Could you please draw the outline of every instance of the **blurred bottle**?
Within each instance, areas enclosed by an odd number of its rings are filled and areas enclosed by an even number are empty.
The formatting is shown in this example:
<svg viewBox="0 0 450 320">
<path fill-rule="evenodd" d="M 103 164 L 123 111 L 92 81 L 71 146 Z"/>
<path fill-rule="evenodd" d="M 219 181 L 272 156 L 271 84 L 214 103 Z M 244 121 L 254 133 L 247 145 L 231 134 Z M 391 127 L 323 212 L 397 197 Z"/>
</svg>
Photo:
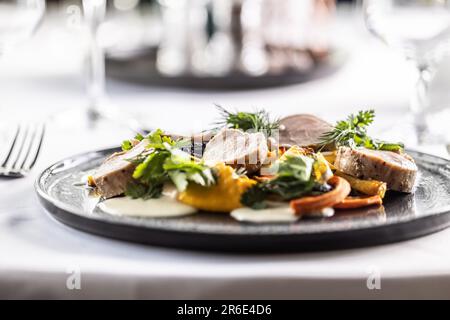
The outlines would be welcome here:
<svg viewBox="0 0 450 320">
<path fill-rule="evenodd" d="M 329 49 L 330 26 L 335 6 L 335 0 L 165 0 L 159 0 L 162 7 L 163 35 L 158 52 L 157 65 L 160 72 L 166 75 L 176 76 L 188 73 L 218 76 L 236 72 L 257 76 L 269 73 L 274 74 L 294 70 L 306 71 L 328 55 Z"/>
<path fill-rule="evenodd" d="M 335 9 L 335 0 L 309 0 L 301 1 L 289 0 L 280 2 L 275 0 L 264 0 L 265 3 L 263 13 L 264 27 L 263 27 L 266 46 L 271 73 L 278 73 L 286 71 L 288 69 L 306 71 L 311 68 L 321 59 L 328 55 L 330 48 L 330 44 L 331 24 Z"/>
<path fill-rule="evenodd" d="M 202 56 L 207 43 L 206 27 L 207 17 L 206 4 L 210 1 L 206 0 L 159 0 L 161 7 L 162 14 L 163 32 L 157 56 L 157 67 L 160 72 L 166 75 L 173 76 L 181 75 L 188 72 L 195 74 L 202 74 L 206 71 L 203 61 Z"/>
</svg>

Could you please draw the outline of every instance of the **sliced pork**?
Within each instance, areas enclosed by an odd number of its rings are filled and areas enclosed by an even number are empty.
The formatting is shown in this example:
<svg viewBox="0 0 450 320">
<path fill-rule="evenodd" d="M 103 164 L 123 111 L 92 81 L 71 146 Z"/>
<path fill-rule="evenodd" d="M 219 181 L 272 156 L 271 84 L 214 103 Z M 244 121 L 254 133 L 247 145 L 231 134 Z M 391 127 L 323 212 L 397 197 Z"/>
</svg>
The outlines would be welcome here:
<svg viewBox="0 0 450 320">
<path fill-rule="evenodd" d="M 232 129 L 223 129 L 211 139 L 204 150 L 203 159 L 207 165 L 213 165 L 220 162 L 225 163 L 236 168 L 244 167 L 249 174 L 257 172 L 267 159 L 268 153 L 268 147 L 266 137 L 261 133 L 246 133 L 240 130 Z"/>
<path fill-rule="evenodd" d="M 337 169 L 345 173 L 361 179 L 371 179 L 386 182 L 388 189 L 408 193 L 412 192 L 417 174 L 417 167 L 413 159 L 406 154 L 402 154 L 388 151 L 371 150 L 363 148 L 354 149 L 347 147 L 340 147 L 337 151 L 336 159 L 334 164 Z"/>
<path fill-rule="evenodd" d="M 109 198 L 121 195 L 125 192 L 127 186 L 132 180 L 132 175 L 136 166 L 128 160 L 135 157 L 144 151 L 149 142 L 148 140 L 144 139 L 129 151 L 115 153 L 106 159 L 102 165 L 97 170 L 93 176 L 93 179 L 97 188 L 98 193 L 105 198 Z"/>
<path fill-rule="evenodd" d="M 313 115 L 307 114 L 297 114 L 299 115 L 294 115 L 283 118 L 280 122 L 280 145 L 286 145 L 290 146 L 295 145 L 306 147 L 316 146 L 320 141 L 320 137 L 325 133 L 333 129 L 333 126 L 327 122 Z"/>
</svg>

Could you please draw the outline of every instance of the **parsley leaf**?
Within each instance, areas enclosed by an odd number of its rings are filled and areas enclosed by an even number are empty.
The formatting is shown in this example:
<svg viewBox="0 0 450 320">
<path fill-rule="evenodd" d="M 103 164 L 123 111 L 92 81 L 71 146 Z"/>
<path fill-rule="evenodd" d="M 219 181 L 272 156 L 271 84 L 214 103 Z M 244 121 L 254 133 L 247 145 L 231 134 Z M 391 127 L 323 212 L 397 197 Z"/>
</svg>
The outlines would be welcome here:
<svg viewBox="0 0 450 320">
<path fill-rule="evenodd" d="M 127 140 L 123 141 L 121 147 L 122 147 L 122 151 L 127 151 L 132 149 L 134 145 L 133 142 L 133 141 L 137 141 L 139 142 L 143 140 L 144 138 L 142 134 L 139 133 L 138 132 L 134 138 L 135 139 L 132 140 Z"/>
<path fill-rule="evenodd" d="M 208 186 L 215 183 L 215 178 L 211 169 L 199 161 L 192 159 L 190 155 L 184 152 L 179 149 L 186 143 L 183 140 L 175 141 L 158 129 L 144 138 L 149 141 L 145 151 L 137 156 L 128 160 L 137 165 L 133 173 L 134 183 L 129 185 L 125 194 L 135 198 L 156 198 L 161 195 L 164 183 L 172 181 L 179 191 L 184 191 L 190 182 L 196 183 L 204 186 Z"/>
<path fill-rule="evenodd" d="M 335 144 L 336 147 L 343 146 L 347 146 L 352 148 L 363 147 L 376 150 L 397 151 L 401 151 L 405 146 L 401 143 L 391 143 L 371 138 L 367 133 L 368 126 L 373 123 L 375 116 L 375 110 L 369 110 L 367 111 L 360 111 L 355 115 L 348 116 L 346 120 L 338 121 L 332 130 L 326 133 L 321 136 L 320 147 L 323 147 L 330 144 Z"/>
<path fill-rule="evenodd" d="M 132 144 L 130 140 L 124 140 L 122 143 L 121 147 L 123 151 L 127 151 L 131 149 L 132 149 L 133 145 L 132 147 Z"/>
<path fill-rule="evenodd" d="M 176 186 L 179 191 L 184 191 L 186 188 L 189 182 L 193 182 L 202 186 L 209 186 L 215 184 L 215 178 L 212 172 L 213 171 L 201 162 L 197 162 L 193 161 L 189 158 L 181 156 L 178 154 L 173 153 L 170 158 L 167 159 L 164 164 L 163 167 L 168 173 L 172 181 Z"/>
</svg>

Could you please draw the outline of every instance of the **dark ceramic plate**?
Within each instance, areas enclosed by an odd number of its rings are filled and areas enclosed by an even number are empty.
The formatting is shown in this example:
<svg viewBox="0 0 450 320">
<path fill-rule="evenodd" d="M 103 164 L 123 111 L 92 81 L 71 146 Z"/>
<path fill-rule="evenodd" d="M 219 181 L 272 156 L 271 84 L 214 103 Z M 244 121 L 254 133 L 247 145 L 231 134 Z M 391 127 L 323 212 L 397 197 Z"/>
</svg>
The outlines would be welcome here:
<svg viewBox="0 0 450 320">
<path fill-rule="evenodd" d="M 258 76 L 254 76 L 239 72 L 231 72 L 222 76 L 201 76 L 189 73 L 184 74 L 177 76 L 168 76 L 160 73 L 156 67 L 156 48 L 145 48 L 136 52 L 125 56 L 111 54 L 107 55 L 106 62 L 106 70 L 109 77 L 115 78 L 120 80 L 149 85 L 176 87 L 184 87 L 200 89 L 252 89 L 288 85 L 310 81 L 326 77 L 338 71 L 348 58 L 348 53 L 342 49 L 333 49 L 327 57 L 319 60 L 310 67 L 304 70 L 288 70 L 278 73 L 268 73 Z"/>
<path fill-rule="evenodd" d="M 205 213 L 179 218 L 140 218 L 112 216 L 103 212 L 97 207 L 98 199 L 89 196 L 88 191 L 79 183 L 110 154 L 117 149 L 108 149 L 75 156 L 61 161 L 46 169 L 39 177 L 36 183 L 36 189 L 41 202 L 51 215 L 64 224 L 92 233 L 113 238 L 161 246 L 207 250 L 253 252 L 268 252 L 321 250 L 367 246 L 404 240 L 421 236 L 441 230 L 450 225 L 450 161 L 430 155 L 411 151 L 410 153 L 415 159 L 419 168 L 417 187 L 414 194 L 388 193 L 385 199 L 384 207 L 340 212 L 331 218 L 315 219 L 305 219 L 293 224 L 272 224 L 260 225 L 239 223 L 231 218 L 227 214 Z"/>
</svg>

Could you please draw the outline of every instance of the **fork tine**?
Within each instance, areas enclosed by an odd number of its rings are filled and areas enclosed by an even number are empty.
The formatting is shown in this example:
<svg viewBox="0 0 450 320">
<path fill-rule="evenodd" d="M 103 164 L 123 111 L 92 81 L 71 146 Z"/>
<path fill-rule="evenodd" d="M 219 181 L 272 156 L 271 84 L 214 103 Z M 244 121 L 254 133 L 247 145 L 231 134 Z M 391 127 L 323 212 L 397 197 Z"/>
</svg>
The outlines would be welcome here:
<svg viewBox="0 0 450 320">
<path fill-rule="evenodd" d="M 19 170 L 23 170 L 28 159 L 30 155 L 34 145 L 37 134 L 39 130 L 39 126 L 37 125 L 35 125 L 30 137 L 26 151 L 25 155 L 21 164 L 20 167 L 12 167 L 15 169 Z"/>
<path fill-rule="evenodd" d="M 4 161 L 0 167 L 6 167 L 6 166 L 8 163 L 15 147 L 21 130 L 21 126 L 19 125 L 17 128 L 14 138 L 11 145 L 8 153 Z"/>
<path fill-rule="evenodd" d="M 42 146 L 45 133 L 46 129 L 45 124 L 46 123 L 42 124 L 42 128 L 38 139 L 38 145 L 31 162 L 26 169 L 27 170 L 31 170 L 34 166 L 38 158 Z M 25 169 L 24 167 L 23 169 Z"/>
<path fill-rule="evenodd" d="M 16 167 L 19 160 L 20 159 L 24 149 L 27 139 L 30 128 L 29 126 L 26 126 L 25 131 L 23 135 L 21 143 L 15 159 L 12 165 L 10 167 L 14 169 Z"/>
</svg>

